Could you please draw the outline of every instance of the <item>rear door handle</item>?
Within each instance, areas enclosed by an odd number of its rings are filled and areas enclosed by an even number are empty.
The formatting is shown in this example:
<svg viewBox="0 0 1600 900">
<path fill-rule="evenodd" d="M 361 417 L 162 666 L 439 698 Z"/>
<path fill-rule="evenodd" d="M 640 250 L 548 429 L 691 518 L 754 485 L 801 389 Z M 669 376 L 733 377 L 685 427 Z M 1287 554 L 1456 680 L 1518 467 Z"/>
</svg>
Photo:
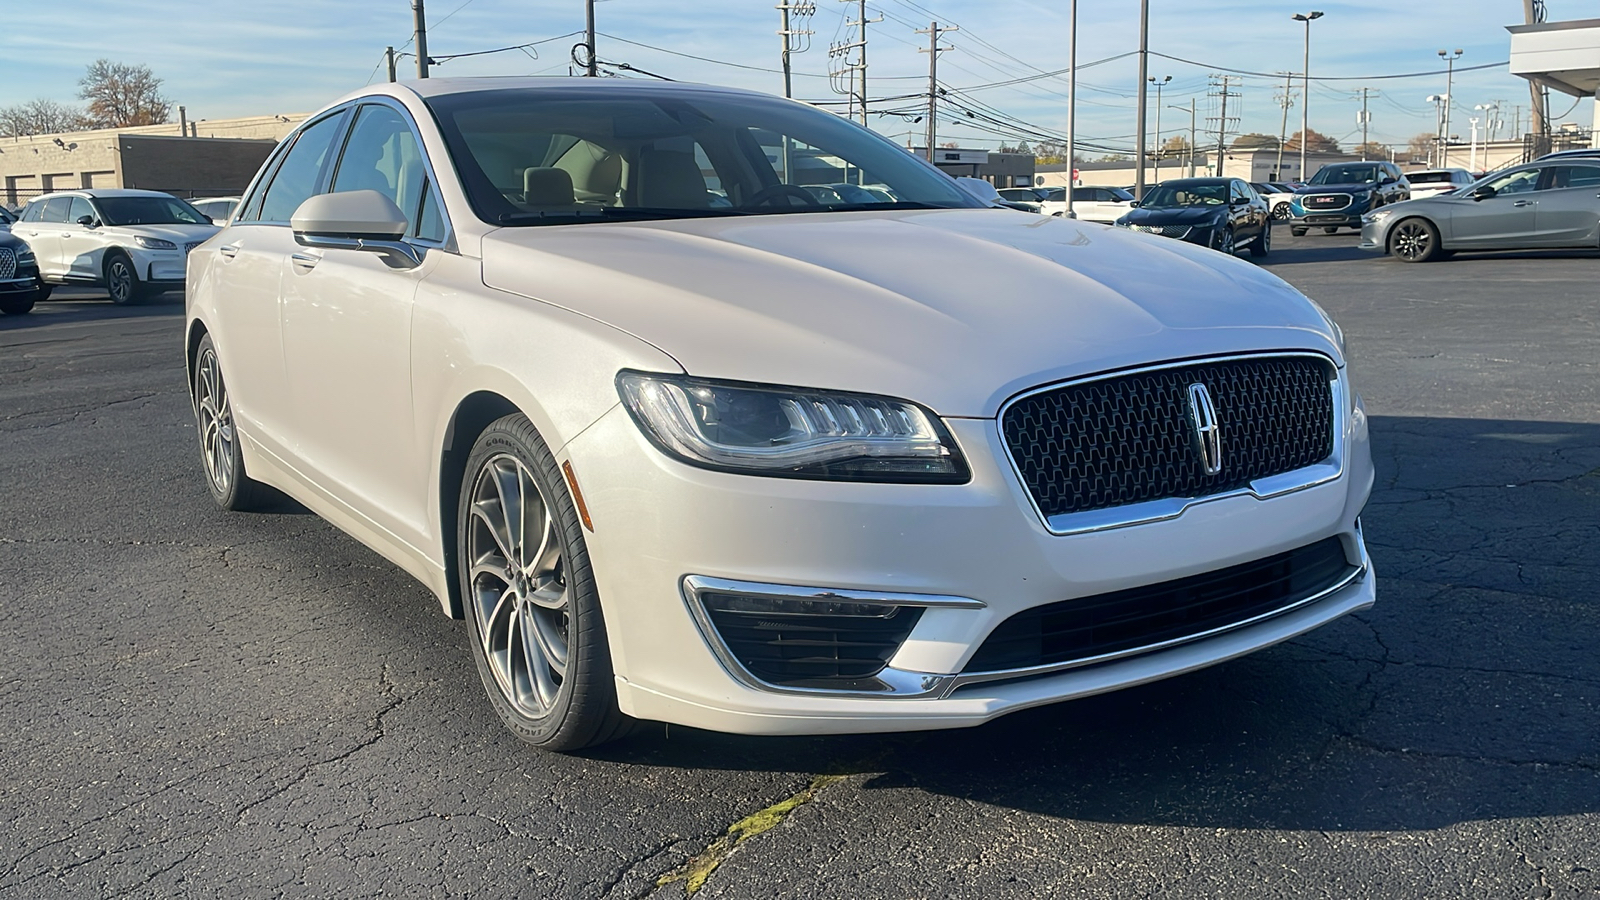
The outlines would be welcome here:
<svg viewBox="0 0 1600 900">
<path fill-rule="evenodd" d="M 232 259 L 236 257 L 240 249 L 241 244 L 231 244 L 229 245 L 224 245 L 218 248 L 219 254 L 225 258 Z"/>
</svg>

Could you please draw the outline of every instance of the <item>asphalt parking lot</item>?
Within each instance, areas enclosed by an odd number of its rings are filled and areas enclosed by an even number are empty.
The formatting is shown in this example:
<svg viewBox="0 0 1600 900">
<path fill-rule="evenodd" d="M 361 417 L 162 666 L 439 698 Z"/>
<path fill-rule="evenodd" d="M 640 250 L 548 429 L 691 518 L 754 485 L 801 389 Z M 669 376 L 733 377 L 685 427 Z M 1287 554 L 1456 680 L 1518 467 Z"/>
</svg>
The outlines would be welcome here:
<svg viewBox="0 0 1600 900">
<path fill-rule="evenodd" d="M 446 620 L 422 586 L 330 526 L 291 505 L 267 515 L 224 515 L 210 504 L 198 469 L 181 363 L 182 295 L 127 309 L 64 291 L 29 316 L 0 319 L 0 621 L 0 895 L 11 897 L 525 896 L 591 898 L 696 897 L 1600 898 L 1600 298 L 1597 253 L 1501 254 L 1411 266 L 1357 252 L 1354 235 L 1291 237 L 1281 228 L 1269 268 L 1322 303 L 1343 326 L 1371 420 L 1379 481 L 1363 522 L 1380 580 L 1378 606 L 1292 642 L 1184 678 L 1008 717 L 982 729 L 901 736 L 800 739 L 741 738 L 659 726 L 581 757 L 540 754 L 505 732 L 484 700 L 460 623 Z"/>
</svg>

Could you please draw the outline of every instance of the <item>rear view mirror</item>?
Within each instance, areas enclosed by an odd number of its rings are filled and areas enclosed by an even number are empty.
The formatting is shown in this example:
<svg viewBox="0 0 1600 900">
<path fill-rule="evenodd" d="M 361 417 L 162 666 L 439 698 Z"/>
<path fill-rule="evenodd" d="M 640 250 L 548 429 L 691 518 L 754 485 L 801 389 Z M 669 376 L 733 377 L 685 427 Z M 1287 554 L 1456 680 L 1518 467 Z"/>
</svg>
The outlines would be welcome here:
<svg viewBox="0 0 1600 900">
<path fill-rule="evenodd" d="M 312 196 L 301 204 L 291 216 L 290 223 L 295 240 L 302 245 L 327 249 L 349 249 L 381 253 L 392 266 L 413 267 L 422 263 L 421 250 L 401 240 L 410 226 L 404 214 L 387 196 L 373 190 L 358 190 Z"/>
</svg>

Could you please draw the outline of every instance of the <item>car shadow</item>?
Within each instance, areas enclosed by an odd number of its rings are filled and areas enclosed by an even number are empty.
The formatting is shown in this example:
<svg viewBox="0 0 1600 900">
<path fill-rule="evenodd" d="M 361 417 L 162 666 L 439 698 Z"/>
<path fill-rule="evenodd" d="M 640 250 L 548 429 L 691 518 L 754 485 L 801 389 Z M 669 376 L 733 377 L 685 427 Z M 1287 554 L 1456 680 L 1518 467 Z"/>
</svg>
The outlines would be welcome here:
<svg viewBox="0 0 1600 900">
<path fill-rule="evenodd" d="M 37 303 L 31 312 L 20 315 L 0 315 L 0 331 L 27 329 L 72 322 L 140 318 L 181 316 L 185 309 L 185 294 L 181 291 L 169 291 L 149 297 L 139 303 L 120 306 L 112 303 L 103 290 L 70 288 L 57 288 L 48 299 Z"/>
<path fill-rule="evenodd" d="M 1375 417 L 1371 422 L 1378 482 L 1362 520 L 1379 579 L 1378 605 L 1289 642 L 1223 665 L 1142 687 L 1017 713 L 976 729 L 887 736 L 753 739 L 652 724 L 631 740 L 588 753 L 592 759 L 659 765 L 863 773 L 868 789 L 905 788 L 1064 818 L 1132 824 L 1311 830 L 1431 830 L 1470 820 L 1556 816 L 1600 811 L 1600 679 L 1593 674 L 1593 649 L 1600 630 L 1600 604 L 1593 591 L 1600 565 L 1600 425 L 1460 419 Z"/>
</svg>

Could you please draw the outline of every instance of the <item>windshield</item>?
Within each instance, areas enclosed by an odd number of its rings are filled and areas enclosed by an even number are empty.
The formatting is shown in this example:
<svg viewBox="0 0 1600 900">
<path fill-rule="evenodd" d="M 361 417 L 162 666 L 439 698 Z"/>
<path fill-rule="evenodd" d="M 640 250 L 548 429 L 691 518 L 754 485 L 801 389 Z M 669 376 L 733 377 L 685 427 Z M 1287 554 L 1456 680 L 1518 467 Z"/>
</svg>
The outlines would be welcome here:
<svg viewBox="0 0 1600 900">
<path fill-rule="evenodd" d="M 904 208 L 969 208 L 985 206 L 952 181 L 888 140 L 830 113 L 774 98 L 693 90 L 641 90 L 633 94 L 580 89 L 505 89 L 438 96 L 428 99 L 476 215 L 490 223 L 509 225 L 566 224 L 576 222 Z"/>
<path fill-rule="evenodd" d="M 1377 183 L 1380 179 L 1379 167 L 1367 165 L 1329 165 L 1319 170 L 1309 183 L 1315 185 L 1370 183 Z"/>
<path fill-rule="evenodd" d="M 1147 190 L 1144 201 L 1139 205 L 1146 209 L 1161 209 L 1206 206 L 1218 206 L 1227 204 L 1228 188 L 1226 182 L 1215 184 L 1193 184 L 1181 185 L 1163 184 Z"/>
<path fill-rule="evenodd" d="M 138 196 L 98 197 L 93 200 L 100 212 L 104 224 L 114 226 L 168 224 L 207 224 L 206 218 L 197 210 L 184 201 L 174 197 Z"/>
</svg>

